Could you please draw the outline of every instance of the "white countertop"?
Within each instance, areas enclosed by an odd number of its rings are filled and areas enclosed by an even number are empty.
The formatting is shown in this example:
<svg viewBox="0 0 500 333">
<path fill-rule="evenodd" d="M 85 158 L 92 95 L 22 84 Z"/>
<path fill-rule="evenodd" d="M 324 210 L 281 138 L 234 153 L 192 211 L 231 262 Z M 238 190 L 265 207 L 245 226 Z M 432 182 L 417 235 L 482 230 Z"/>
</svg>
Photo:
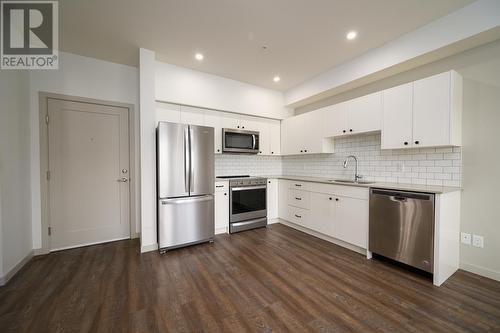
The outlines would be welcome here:
<svg viewBox="0 0 500 333">
<path fill-rule="evenodd" d="M 439 194 L 457 191 L 461 191 L 461 187 L 453 187 L 437 186 L 413 184 L 398 183 L 376 182 L 366 184 L 335 182 L 330 178 L 314 177 L 300 176 L 278 175 L 257 175 L 257 176 L 270 179 L 285 179 L 290 180 L 312 182 L 348 186 L 362 187 L 369 188 L 378 188 L 398 190 L 421 192 Z M 216 181 L 227 181 L 227 179 L 216 178 Z"/>
</svg>

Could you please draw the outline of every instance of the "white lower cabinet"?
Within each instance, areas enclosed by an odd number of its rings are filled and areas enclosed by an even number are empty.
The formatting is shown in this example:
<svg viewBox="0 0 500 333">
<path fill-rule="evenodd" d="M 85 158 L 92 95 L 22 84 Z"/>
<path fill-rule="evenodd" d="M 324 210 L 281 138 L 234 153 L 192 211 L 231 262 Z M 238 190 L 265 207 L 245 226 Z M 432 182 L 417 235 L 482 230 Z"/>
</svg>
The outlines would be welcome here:
<svg viewBox="0 0 500 333">
<path fill-rule="evenodd" d="M 276 179 L 268 179 L 267 182 L 267 214 L 268 220 L 273 220 L 278 218 L 279 194 L 279 189 L 278 180 Z"/>
<path fill-rule="evenodd" d="M 355 246 L 362 249 L 367 249 L 368 220 L 369 214 L 368 188 L 362 188 L 347 186 L 292 181 L 279 179 L 279 217 L 295 224 Z"/>
<path fill-rule="evenodd" d="M 229 182 L 216 182 L 215 185 L 215 233 L 218 234 L 223 233 L 227 233 L 229 228 Z"/>
<path fill-rule="evenodd" d="M 357 246 L 361 248 L 367 249 L 368 246 L 367 241 L 368 228 L 369 210 L 369 204 L 368 200 L 364 200 L 346 197 L 337 197 L 336 205 L 333 231 L 331 235 L 332 236 L 343 241 Z"/>
<path fill-rule="evenodd" d="M 335 211 L 336 210 L 335 199 L 332 194 L 317 193 L 313 192 L 311 195 L 311 218 L 310 227 L 311 229 L 332 237 L 334 233 Z"/>
</svg>

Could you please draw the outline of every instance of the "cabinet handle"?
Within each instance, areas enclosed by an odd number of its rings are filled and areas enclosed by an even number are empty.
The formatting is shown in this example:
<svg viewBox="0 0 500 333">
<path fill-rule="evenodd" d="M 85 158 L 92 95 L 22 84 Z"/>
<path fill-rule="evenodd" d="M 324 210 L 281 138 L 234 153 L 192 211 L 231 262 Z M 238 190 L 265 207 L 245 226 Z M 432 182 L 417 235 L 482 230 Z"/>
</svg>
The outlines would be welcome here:
<svg viewBox="0 0 500 333">
<path fill-rule="evenodd" d="M 346 130 L 343 130 L 343 133 L 346 133 Z"/>
<path fill-rule="evenodd" d="M 348 131 L 353 132 L 353 130 L 351 129 Z"/>
<path fill-rule="evenodd" d="M 297 187 L 301 187 L 303 185 L 299 184 L 293 184 Z"/>
<path fill-rule="evenodd" d="M 405 140 L 404 145 L 408 145 L 408 141 L 407 143 Z"/>
<path fill-rule="evenodd" d="M 227 196 L 227 193 L 224 193 L 225 196 Z"/>
<path fill-rule="evenodd" d="M 329 200 L 332 200 L 332 197 L 329 197 Z"/>
<path fill-rule="evenodd" d="M 304 150 L 300 150 L 301 154 L 303 151 Z"/>
<path fill-rule="evenodd" d="M 246 127 L 242 126 L 242 130 L 243 129 Z"/>
<path fill-rule="evenodd" d="M 217 152 L 220 152 L 220 149 L 217 149 Z"/>
<path fill-rule="evenodd" d="M 339 201 L 339 198 L 336 198 L 335 201 Z"/>
<path fill-rule="evenodd" d="M 240 128 L 240 126 L 237 126 L 237 128 Z"/>
<path fill-rule="evenodd" d="M 302 199 L 303 198 L 297 197 L 295 197 L 296 200 L 301 201 Z"/>
<path fill-rule="evenodd" d="M 272 181 L 268 181 L 269 185 L 271 182 Z"/>
<path fill-rule="evenodd" d="M 260 154 L 262 154 L 262 151 L 259 151 Z"/>
<path fill-rule="evenodd" d="M 414 142 L 416 143 L 414 144 L 417 144 L 418 146 L 419 142 L 418 140 Z"/>
<path fill-rule="evenodd" d="M 223 185 L 216 185 L 217 188 L 222 188 L 225 186 Z"/>
<path fill-rule="evenodd" d="M 295 217 L 300 218 L 301 218 L 301 216 L 296 214 L 295 213 Z"/>
<path fill-rule="evenodd" d="M 307 150 L 304 150 L 304 152 L 307 152 Z"/>
<path fill-rule="evenodd" d="M 274 152 L 271 152 L 271 154 L 274 154 Z"/>
</svg>

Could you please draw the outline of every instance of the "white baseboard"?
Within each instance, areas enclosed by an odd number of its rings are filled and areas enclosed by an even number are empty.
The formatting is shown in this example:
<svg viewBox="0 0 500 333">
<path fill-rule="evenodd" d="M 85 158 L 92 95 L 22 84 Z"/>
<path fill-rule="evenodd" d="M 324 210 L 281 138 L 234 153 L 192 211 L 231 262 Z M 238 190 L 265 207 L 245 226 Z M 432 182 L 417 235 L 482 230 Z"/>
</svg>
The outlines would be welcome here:
<svg viewBox="0 0 500 333">
<path fill-rule="evenodd" d="M 0 286 L 2 286 L 6 284 L 34 255 L 34 251 L 32 249 L 23 259 L 5 274 L 4 276 L 0 277 Z"/>
<path fill-rule="evenodd" d="M 154 243 L 154 244 L 145 245 L 141 245 L 141 253 L 144 253 L 153 251 L 157 251 L 158 249 L 158 243 Z"/>
<path fill-rule="evenodd" d="M 497 281 L 500 281 L 500 273 L 499 271 L 491 270 L 491 269 L 475 265 L 470 263 L 464 262 L 460 262 L 460 268 L 466 271 L 486 277 Z"/>
<path fill-rule="evenodd" d="M 367 250 L 345 242 L 341 240 L 322 234 L 312 230 L 293 223 L 282 219 L 278 219 L 278 223 L 280 223 L 308 234 L 324 240 L 335 244 L 361 254 L 367 257 Z"/>
<path fill-rule="evenodd" d="M 278 218 L 271 218 L 273 219 L 268 219 L 268 224 L 273 224 L 280 223 L 280 219 Z"/>
<path fill-rule="evenodd" d="M 50 251 L 47 249 L 41 248 L 36 249 L 32 250 L 34 251 L 34 256 L 45 255 L 49 253 Z"/>
</svg>

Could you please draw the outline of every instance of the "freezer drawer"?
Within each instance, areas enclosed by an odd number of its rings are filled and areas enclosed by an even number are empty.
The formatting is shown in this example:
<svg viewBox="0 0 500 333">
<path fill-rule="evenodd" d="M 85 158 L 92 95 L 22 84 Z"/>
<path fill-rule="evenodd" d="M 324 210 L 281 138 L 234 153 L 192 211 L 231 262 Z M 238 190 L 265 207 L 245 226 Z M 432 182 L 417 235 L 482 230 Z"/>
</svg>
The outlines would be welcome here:
<svg viewBox="0 0 500 333">
<path fill-rule="evenodd" d="M 213 195 L 208 195 L 204 196 L 176 198 L 172 199 L 163 199 L 159 200 L 158 239 L 160 250 L 164 250 L 201 242 L 213 239 L 214 235 L 214 199 Z"/>
<path fill-rule="evenodd" d="M 431 273 L 433 272 L 434 215 L 434 194 L 371 189 L 370 194 L 369 235 L 369 250 L 373 252 Z"/>
</svg>

